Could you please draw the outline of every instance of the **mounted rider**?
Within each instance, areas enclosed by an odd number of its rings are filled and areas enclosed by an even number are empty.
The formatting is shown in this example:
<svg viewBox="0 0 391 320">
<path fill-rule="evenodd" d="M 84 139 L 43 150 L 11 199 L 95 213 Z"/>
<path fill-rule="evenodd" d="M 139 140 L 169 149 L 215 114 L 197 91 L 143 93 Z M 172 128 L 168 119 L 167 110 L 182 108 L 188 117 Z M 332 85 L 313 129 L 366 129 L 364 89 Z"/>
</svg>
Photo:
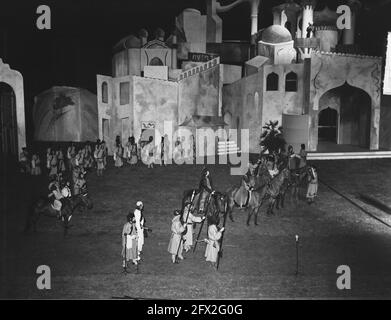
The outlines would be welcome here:
<svg viewBox="0 0 391 320">
<path fill-rule="evenodd" d="M 57 212 L 59 220 L 62 216 L 61 211 L 62 205 L 61 198 L 62 200 L 63 196 L 60 190 L 60 187 L 57 175 L 53 176 L 52 175 L 48 188 L 50 192 L 48 195 L 49 200 L 53 209 Z"/>
<path fill-rule="evenodd" d="M 211 179 L 209 170 L 206 168 L 204 168 L 201 174 L 201 178 L 199 186 L 200 193 L 198 207 L 199 214 L 204 214 L 204 210 L 206 209 L 206 203 L 209 196 L 214 194 L 215 190 L 213 186 L 212 179 Z"/>
<path fill-rule="evenodd" d="M 74 195 L 83 195 L 87 194 L 87 187 L 85 178 L 84 171 L 83 171 L 79 173 L 79 175 L 74 184 Z"/>
</svg>

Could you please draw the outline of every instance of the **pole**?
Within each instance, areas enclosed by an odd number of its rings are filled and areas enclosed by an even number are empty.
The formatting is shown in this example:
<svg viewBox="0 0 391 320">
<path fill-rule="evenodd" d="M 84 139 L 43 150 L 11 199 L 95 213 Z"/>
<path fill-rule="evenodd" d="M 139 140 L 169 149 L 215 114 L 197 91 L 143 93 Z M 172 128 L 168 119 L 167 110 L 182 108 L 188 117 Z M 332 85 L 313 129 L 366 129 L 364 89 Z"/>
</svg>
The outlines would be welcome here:
<svg viewBox="0 0 391 320">
<path fill-rule="evenodd" d="M 196 250 L 197 244 L 201 233 L 203 228 L 204 223 L 206 219 L 203 219 L 201 223 L 200 229 L 197 237 L 197 240 L 194 247 L 193 252 L 193 254 Z M 208 198 L 207 203 L 205 210 L 204 217 L 208 214 L 207 213 L 210 201 L 211 195 L 211 193 Z"/>
<path fill-rule="evenodd" d="M 177 261 L 177 260 L 180 248 L 182 244 L 183 240 L 183 235 L 180 240 L 180 241 L 177 251 L 175 259 L 176 263 Z M 195 194 L 195 190 L 194 189 L 192 195 L 191 200 L 191 204 L 190 208 L 192 207 Z M 187 228 L 188 219 L 190 215 L 190 209 L 187 215 L 185 223 L 185 224 Z M 186 208 L 181 209 L 183 210 Z"/>
<path fill-rule="evenodd" d="M 296 270 L 295 275 L 298 276 L 299 270 L 299 236 L 297 235 L 295 236 L 296 248 Z"/>
<path fill-rule="evenodd" d="M 127 235 L 125 232 L 123 235 L 125 238 L 124 254 L 124 258 L 123 273 L 128 273 L 127 270 Z"/>
<path fill-rule="evenodd" d="M 223 224 L 224 232 L 222 234 L 220 241 L 220 250 L 218 254 L 218 258 L 217 263 L 216 270 L 218 270 L 220 263 L 220 259 L 222 258 L 223 252 L 222 246 L 223 242 L 223 238 L 224 238 L 226 222 L 227 212 L 227 201 L 225 205 L 224 220 Z"/>
</svg>

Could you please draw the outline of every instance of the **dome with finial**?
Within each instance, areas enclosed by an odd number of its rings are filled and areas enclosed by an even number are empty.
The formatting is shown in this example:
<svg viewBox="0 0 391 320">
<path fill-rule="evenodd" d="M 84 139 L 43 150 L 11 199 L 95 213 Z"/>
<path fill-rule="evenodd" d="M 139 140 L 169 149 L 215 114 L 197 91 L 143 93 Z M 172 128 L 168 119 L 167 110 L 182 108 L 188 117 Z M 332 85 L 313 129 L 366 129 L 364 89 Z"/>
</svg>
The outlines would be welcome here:
<svg viewBox="0 0 391 320">
<path fill-rule="evenodd" d="M 261 34 L 261 40 L 262 42 L 274 44 L 287 42 L 292 41 L 292 36 L 289 30 L 286 28 L 280 25 L 272 25 L 264 30 Z"/>
<path fill-rule="evenodd" d="M 143 28 L 139 30 L 138 34 L 140 38 L 148 38 L 148 34 L 149 35 L 147 30 Z"/>
<path fill-rule="evenodd" d="M 158 27 L 155 31 L 155 38 L 158 39 L 164 39 L 165 37 L 165 31 L 163 29 L 159 28 Z"/>
</svg>

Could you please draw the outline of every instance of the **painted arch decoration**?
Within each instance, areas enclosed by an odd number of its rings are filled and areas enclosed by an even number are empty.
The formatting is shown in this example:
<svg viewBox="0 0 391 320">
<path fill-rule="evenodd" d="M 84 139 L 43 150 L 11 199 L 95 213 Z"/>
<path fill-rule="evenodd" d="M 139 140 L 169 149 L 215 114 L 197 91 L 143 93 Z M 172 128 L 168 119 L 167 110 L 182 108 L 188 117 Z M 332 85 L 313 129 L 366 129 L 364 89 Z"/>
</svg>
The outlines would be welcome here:
<svg viewBox="0 0 391 320">
<path fill-rule="evenodd" d="M 11 69 L 9 65 L 3 62 L 3 61 L 0 57 L 0 83 L 4 83 L 8 85 L 13 89 L 15 97 L 16 118 L 17 128 L 17 143 L 18 157 L 22 149 L 22 148 L 26 146 L 26 139 L 25 118 L 24 95 L 23 77 L 21 73 L 15 70 Z"/>
</svg>

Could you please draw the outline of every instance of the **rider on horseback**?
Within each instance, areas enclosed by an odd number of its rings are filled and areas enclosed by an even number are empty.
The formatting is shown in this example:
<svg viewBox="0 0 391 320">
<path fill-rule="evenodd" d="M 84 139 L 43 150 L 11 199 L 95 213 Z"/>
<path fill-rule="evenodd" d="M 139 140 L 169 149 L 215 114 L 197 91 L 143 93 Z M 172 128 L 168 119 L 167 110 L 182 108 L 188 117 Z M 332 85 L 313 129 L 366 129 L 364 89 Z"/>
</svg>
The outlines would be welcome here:
<svg viewBox="0 0 391 320">
<path fill-rule="evenodd" d="M 200 194 L 199 199 L 199 203 L 198 208 L 199 214 L 204 214 L 204 210 L 206 209 L 206 201 L 209 196 L 214 194 L 215 191 L 213 185 L 209 170 L 206 168 L 204 168 L 201 175 L 201 180 L 199 186 Z"/>
<path fill-rule="evenodd" d="M 87 190 L 86 181 L 84 177 L 84 172 L 80 172 L 79 175 L 79 176 L 75 182 L 74 187 L 74 193 L 75 195 L 79 195 L 79 194 L 83 195 L 87 193 Z"/>
<path fill-rule="evenodd" d="M 52 176 L 51 181 L 49 184 L 48 188 L 50 192 L 48 195 L 51 205 L 54 210 L 58 212 L 58 218 L 60 219 L 62 216 L 61 211 L 62 205 L 61 200 L 63 197 L 62 192 L 61 194 L 59 183 L 57 179 L 57 176 Z"/>
</svg>

